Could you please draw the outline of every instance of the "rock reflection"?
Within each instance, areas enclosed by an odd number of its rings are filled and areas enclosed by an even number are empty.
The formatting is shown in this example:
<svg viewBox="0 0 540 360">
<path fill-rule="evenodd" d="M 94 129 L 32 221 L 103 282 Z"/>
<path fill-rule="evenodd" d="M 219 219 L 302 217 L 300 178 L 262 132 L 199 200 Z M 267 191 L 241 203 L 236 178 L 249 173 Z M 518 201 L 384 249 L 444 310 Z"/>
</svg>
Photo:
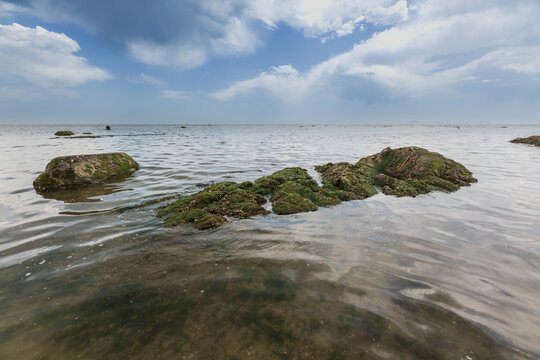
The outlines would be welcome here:
<svg viewBox="0 0 540 360">
<path fill-rule="evenodd" d="M 393 295 L 391 301 L 401 316 L 409 320 L 400 323 L 353 304 L 346 299 L 371 296 L 365 289 L 322 279 L 329 268 L 325 265 L 299 260 L 285 260 L 233 257 L 224 249 L 226 242 L 207 244 L 166 243 L 163 239 L 153 238 L 144 252 L 125 250 L 123 254 L 85 267 L 56 275 L 45 281 L 28 282 L 23 286 L 9 286 L 11 290 L 20 292 L 19 301 L 2 304 L 2 314 L 10 314 L 0 329 L 0 357 L 24 359 L 72 358 L 101 359 L 113 358 L 154 359 L 190 358 L 197 359 L 383 359 L 388 358 L 411 359 L 496 359 L 507 357 L 509 349 L 500 346 L 473 323 L 447 310 L 424 301 Z"/>
</svg>

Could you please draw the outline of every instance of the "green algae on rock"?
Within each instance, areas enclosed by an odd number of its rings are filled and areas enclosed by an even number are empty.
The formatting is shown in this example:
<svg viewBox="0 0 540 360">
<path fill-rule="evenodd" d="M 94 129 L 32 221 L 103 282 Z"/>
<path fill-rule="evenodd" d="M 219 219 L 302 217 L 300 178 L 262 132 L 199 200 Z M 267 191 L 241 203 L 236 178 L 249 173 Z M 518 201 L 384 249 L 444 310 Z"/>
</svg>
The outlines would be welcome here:
<svg viewBox="0 0 540 360">
<path fill-rule="evenodd" d="M 58 131 L 53 135 L 58 136 L 70 136 L 74 135 L 74 132 L 66 130 L 62 130 L 64 131 Z"/>
<path fill-rule="evenodd" d="M 270 195 L 274 213 L 281 215 L 312 211 L 316 211 L 318 206 L 329 206 L 338 204 L 340 201 L 336 195 L 321 188 L 313 178 L 308 174 L 307 170 L 297 167 L 291 167 L 279 171 L 267 176 L 255 180 L 253 187 L 253 191 L 265 195 Z"/>
<path fill-rule="evenodd" d="M 202 230 L 216 227 L 228 222 L 226 216 L 241 219 L 245 219 L 254 216 L 269 213 L 261 205 L 266 204 L 266 199 L 262 196 L 248 189 L 253 185 L 249 182 L 239 184 L 227 181 L 214 184 L 195 194 L 180 199 L 172 203 L 158 209 L 157 216 L 168 216 L 165 222 L 165 226 L 172 226 L 189 223 L 193 223 L 196 228 Z"/>
<path fill-rule="evenodd" d="M 261 206 L 267 202 L 264 196 L 270 196 L 274 213 L 281 215 L 318 210 L 318 206 L 328 206 L 337 204 L 341 201 L 333 194 L 320 187 L 304 168 L 294 167 L 281 170 L 271 175 L 260 178 L 253 183 L 248 181 L 240 184 L 232 182 L 222 182 L 208 186 L 198 193 L 182 198 L 171 204 L 158 208 L 157 216 L 161 217 L 166 216 L 165 226 L 175 226 L 181 224 L 193 223 L 196 229 L 206 229 L 220 226 L 228 221 L 226 217 L 244 219 L 269 213 Z"/>
<path fill-rule="evenodd" d="M 130 156 L 124 153 L 106 153 L 102 154 L 78 155 L 56 157 L 47 164 L 45 171 L 34 180 L 33 185 L 37 192 L 45 192 L 69 189 L 76 189 L 104 183 L 126 177 L 133 173 L 140 166 Z"/>
<path fill-rule="evenodd" d="M 341 200 L 345 201 L 363 199 L 375 195 L 377 192 L 375 188 L 371 183 L 371 180 L 368 173 L 365 172 L 363 167 L 359 167 L 346 162 L 336 163 L 337 164 L 330 163 L 320 166 L 316 166 L 315 169 L 321 174 L 324 187 L 328 191 L 333 193 Z"/>
<path fill-rule="evenodd" d="M 297 167 L 287 168 L 257 179 L 253 182 L 236 183 L 232 182 L 223 182 L 212 185 L 197 193 L 180 199 L 173 203 L 158 209 L 157 216 L 166 216 L 165 226 L 193 223 L 197 229 L 206 229 L 220 226 L 228 221 L 226 217 L 243 219 L 268 213 L 261 205 L 266 203 L 264 196 L 269 196 L 274 214 L 284 215 L 318 210 L 319 206 L 330 206 L 338 204 L 342 201 L 364 199 L 377 194 L 376 185 L 380 186 L 386 195 L 413 196 L 437 190 L 449 192 L 457 190 L 461 186 L 467 186 L 476 181 L 464 166 L 439 154 L 416 147 L 408 147 L 393 150 L 388 148 L 379 153 L 362 159 L 355 164 L 343 162 L 335 164 L 331 163 L 314 168 L 322 175 L 322 187 L 308 174 L 307 170 Z"/>
<path fill-rule="evenodd" d="M 363 158 L 355 164 L 356 168 L 361 168 L 363 173 L 370 177 L 375 185 L 381 186 L 384 194 L 401 197 L 410 196 L 414 197 L 420 194 L 436 191 L 452 192 L 477 181 L 467 169 L 462 165 L 437 153 L 418 147 L 404 147 L 396 149 L 387 148 L 377 154 Z"/>
<path fill-rule="evenodd" d="M 510 141 L 510 142 L 515 143 L 530 144 L 528 145 L 540 146 L 540 136 L 538 135 L 534 136 L 530 136 L 526 138 L 517 138 Z"/>
</svg>

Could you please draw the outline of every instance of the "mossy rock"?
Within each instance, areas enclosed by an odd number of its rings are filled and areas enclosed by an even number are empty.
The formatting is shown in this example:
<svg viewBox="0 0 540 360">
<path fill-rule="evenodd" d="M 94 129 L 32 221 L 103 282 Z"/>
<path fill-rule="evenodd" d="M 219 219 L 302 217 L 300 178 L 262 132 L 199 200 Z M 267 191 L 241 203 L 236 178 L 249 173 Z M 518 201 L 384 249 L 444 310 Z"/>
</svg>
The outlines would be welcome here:
<svg viewBox="0 0 540 360">
<path fill-rule="evenodd" d="M 75 134 L 74 132 L 66 130 L 62 130 L 64 131 L 58 131 L 53 135 L 58 136 L 71 136 Z"/>
<path fill-rule="evenodd" d="M 275 191 L 278 186 L 288 181 L 309 180 L 313 180 L 306 170 L 299 167 L 290 167 L 276 172 L 268 176 L 262 177 L 254 181 L 254 191 L 255 191 L 263 195 L 267 195 L 271 194 Z"/>
<path fill-rule="evenodd" d="M 344 201 L 363 199 L 377 194 L 376 185 L 380 186 L 385 194 L 400 196 L 414 196 L 436 190 L 451 192 L 476 181 L 464 166 L 439 154 L 415 147 L 393 149 L 387 148 L 380 153 L 361 159 L 356 165 L 344 162 L 335 164 L 329 163 L 315 168 L 322 176 L 322 187 L 308 174 L 307 170 L 297 167 L 286 168 L 251 182 L 247 181 L 240 184 L 232 182 L 223 182 L 209 186 L 197 193 L 180 199 L 158 209 L 157 216 L 166 216 L 165 226 L 193 223 L 196 228 L 205 229 L 220 226 L 228 221 L 227 217 L 243 219 L 268 213 L 262 206 L 267 200 L 262 196 L 269 196 L 274 214 L 283 215 L 314 211 L 320 206 L 332 206 Z"/>
<path fill-rule="evenodd" d="M 342 162 L 336 164 L 330 163 L 320 166 L 316 166 L 315 168 L 322 176 L 324 186 L 326 190 L 333 193 L 341 200 L 346 201 L 360 199 L 364 199 L 374 195 L 378 192 L 373 185 L 368 173 L 366 175 L 364 169 L 346 162 Z"/>
<path fill-rule="evenodd" d="M 35 179 L 33 183 L 34 188 L 39 192 L 46 192 L 70 189 L 77 189 L 122 179 L 130 175 L 139 168 L 138 163 L 131 157 L 124 153 L 105 153 L 103 154 L 77 155 L 59 157 L 55 158 L 48 163 L 44 172 Z"/>
<path fill-rule="evenodd" d="M 181 224 L 193 223 L 195 227 L 201 230 L 216 227 L 228 222 L 227 217 L 231 217 L 239 219 L 245 219 L 254 216 L 269 213 L 261 205 L 267 202 L 264 197 L 254 192 L 247 189 L 253 185 L 250 182 L 239 184 L 232 182 L 221 182 L 207 187 L 203 190 L 195 194 L 180 199 L 172 203 L 158 209 L 157 216 L 162 217 L 166 215 L 165 226 L 175 226 Z"/>
<path fill-rule="evenodd" d="M 517 138 L 510 141 L 510 142 L 515 143 L 530 144 L 528 145 L 540 146 L 540 136 L 536 135 L 538 136 L 532 136 L 525 138 Z"/>
<path fill-rule="evenodd" d="M 282 215 L 316 210 L 318 206 L 328 206 L 335 205 L 341 202 L 336 195 L 321 188 L 313 178 L 308 174 L 307 170 L 297 167 L 293 167 L 284 169 L 267 176 L 255 180 L 252 190 L 263 195 L 271 195 L 271 201 L 273 205 L 273 211 L 277 214 Z"/>
<path fill-rule="evenodd" d="M 355 167 L 359 168 L 371 179 L 372 183 L 381 186 L 384 193 L 388 195 L 403 196 L 415 196 L 433 191 L 439 191 L 450 192 L 458 190 L 461 186 L 468 186 L 477 181 L 467 169 L 462 165 L 437 153 L 418 147 L 404 147 L 397 149 L 387 148 L 377 154 L 363 158 L 356 163 Z"/>
</svg>

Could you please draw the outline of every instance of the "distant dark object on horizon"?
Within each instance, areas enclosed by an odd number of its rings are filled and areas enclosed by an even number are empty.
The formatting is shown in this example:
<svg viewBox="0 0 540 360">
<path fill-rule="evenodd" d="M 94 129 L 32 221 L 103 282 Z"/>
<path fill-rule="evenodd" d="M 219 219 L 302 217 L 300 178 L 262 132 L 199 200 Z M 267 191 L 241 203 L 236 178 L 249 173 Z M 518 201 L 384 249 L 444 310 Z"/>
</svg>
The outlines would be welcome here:
<svg viewBox="0 0 540 360">
<path fill-rule="evenodd" d="M 185 126 L 181 126 L 181 128 L 188 128 Z"/>
<path fill-rule="evenodd" d="M 74 135 L 74 132 L 67 130 L 61 130 L 63 131 L 58 131 L 53 135 L 58 136 L 70 136 Z"/>
<path fill-rule="evenodd" d="M 106 127 L 106 130 L 111 130 L 111 128 L 108 124 Z"/>
</svg>

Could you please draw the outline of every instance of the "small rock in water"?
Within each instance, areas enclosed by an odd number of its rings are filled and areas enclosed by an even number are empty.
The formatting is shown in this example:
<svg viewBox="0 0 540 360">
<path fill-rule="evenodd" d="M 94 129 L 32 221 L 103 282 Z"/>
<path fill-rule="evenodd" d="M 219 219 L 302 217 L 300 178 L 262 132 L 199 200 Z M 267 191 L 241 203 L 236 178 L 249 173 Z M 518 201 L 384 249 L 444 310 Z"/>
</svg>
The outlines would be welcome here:
<svg viewBox="0 0 540 360">
<path fill-rule="evenodd" d="M 61 130 L 63 131 L 58 131 L 53 135 L 58 136 L 70 136 L 74 135 L 74 132 L 67 130 Z"/>
<path fill-rule="evenodd" d="M 111 130 L 111 128 L 108 124 L 106 127 L 106 130 Z"/>
</svg>

